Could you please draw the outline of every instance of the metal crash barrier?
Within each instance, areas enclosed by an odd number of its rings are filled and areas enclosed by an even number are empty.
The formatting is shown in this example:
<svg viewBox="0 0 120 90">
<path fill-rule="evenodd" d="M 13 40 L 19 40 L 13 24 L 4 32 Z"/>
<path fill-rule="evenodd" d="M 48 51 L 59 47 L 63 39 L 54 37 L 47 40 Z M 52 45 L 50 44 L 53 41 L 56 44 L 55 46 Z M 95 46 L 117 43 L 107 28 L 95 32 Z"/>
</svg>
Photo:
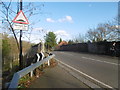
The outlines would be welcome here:
<svg viewBox="0 0 120 90">
<path fill-rule="evenodd" d="M 44 64 L 47 60 L 49 63 L 49 60 L 53 58 L 55 55 L 53 55 L 55 54 L 51 55 L 44 59 L 38 62 L 23 69 L 15 73 L 9 86 L 8 90 L 11 88 L 17 88 L 18 87 L 19 79 L 24 76 L 38 67 L 42 64 Z"/>
</svg>

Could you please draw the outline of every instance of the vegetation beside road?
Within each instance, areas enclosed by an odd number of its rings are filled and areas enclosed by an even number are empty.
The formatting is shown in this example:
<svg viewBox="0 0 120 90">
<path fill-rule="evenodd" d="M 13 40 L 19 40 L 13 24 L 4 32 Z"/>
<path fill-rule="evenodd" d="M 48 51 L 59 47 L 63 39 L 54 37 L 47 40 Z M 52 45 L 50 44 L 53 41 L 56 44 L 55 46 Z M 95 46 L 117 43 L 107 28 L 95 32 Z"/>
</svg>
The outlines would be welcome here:
<svg viewBox="0 0 120 90">
<path fill-rule="evenodd" d="M 18 88 L 29 88 L 29 87 L 32 82 L 33 81 L 34 81 L 45 73 L 44 70 L 44 69 L 48 68 L 52 68 L 56 66 L 57 64 L 57 62 L 54 58 L 50 60 L 50 66 L 46 65 L 48 64 L 46 62 L 43 66 L 42 64 L 39 68 L 38 67 L 36 72 L 38 72 L 32 76 L 34 77 L 30 77 L 30 74 L 28 74 L 23 77 L 19 80 L 19 83 Z"/>
<path fill-rule="evenodd" d="M 57 40 L 56 42 L 57 39 L 56 38 L 57 36 L 53 33 L 55 32 L 48 32 L 48 34 L 46 34 L 45 39 L 45 45 L 47 50 L 52 50 L 57 44 Z"/>
<path fill-rule="evenodd" d="M 14 73 L 18 71 L 19 67 L 19 51 L 17 47 L 16 41 L 15 41 L 14 37 L 7 35 L 9 34 L 4 33 L 4 34 L 0 34 L 1 35 L 2 35 L 2 68 L 3 80 L 3 85 L 6 85 L 4 83 L 9 82 L 10 82 L 11 79 Z M 23 42 L 23 54 L 24 54 L 28 51 L 32 44 L 28 42 L 24 41 Z"/>
</svg>

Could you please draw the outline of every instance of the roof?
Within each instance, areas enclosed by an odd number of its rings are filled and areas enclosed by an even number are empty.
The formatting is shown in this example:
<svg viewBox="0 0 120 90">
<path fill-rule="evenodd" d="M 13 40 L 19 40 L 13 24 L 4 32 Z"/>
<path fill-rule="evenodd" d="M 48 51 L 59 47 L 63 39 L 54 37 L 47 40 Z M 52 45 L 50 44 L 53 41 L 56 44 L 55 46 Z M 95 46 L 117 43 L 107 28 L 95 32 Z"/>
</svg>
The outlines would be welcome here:
<svg viewBox="0 0 120 90">
<path fill-rule="evenodd" d="M 60 42 L 58 45 L 60 46 L 69 44 L 65 41 Z"/>
</svg>

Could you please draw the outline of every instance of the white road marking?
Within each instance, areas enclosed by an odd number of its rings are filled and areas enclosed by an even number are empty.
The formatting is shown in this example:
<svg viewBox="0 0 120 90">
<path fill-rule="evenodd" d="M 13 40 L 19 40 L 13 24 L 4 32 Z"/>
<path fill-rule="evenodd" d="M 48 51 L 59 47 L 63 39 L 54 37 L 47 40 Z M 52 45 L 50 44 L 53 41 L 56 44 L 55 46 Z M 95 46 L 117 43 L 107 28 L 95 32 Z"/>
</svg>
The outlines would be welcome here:
<svg viewBox="0 0 120 90">
<path fill-rule="evenodd" d="M 72 69 L 76 71 L 89 78 L 105 86 L 109 88 L 115 89 L 113 87 L 102 82 L 90 76 L 85 73 L 84 73 L 81 71 L 80 71 L 69 65 L 64 63 L 61 61 L 55 58 L 57 61 L 63 64 Z"/>
<path fill-rule="evenodd" d="M 73 54 L 62 52 L 59 53 L 70 55 L 73 56 Z"/>
<path fill-rule="evenodd" d="M 99 60 L 94 59 L 86 57 L 81 57 L 88 60 L 99 61 L 97 62 L 102 62 L 115 65 L 119 65 L 117 63 L 113 63 L 105 61 Z"/>
<path fill-rule="evenodd" d="M 116 63 L 107 62 L 107 61 L 98 60 L 86 57 L 82 57 L 82 58 L 95 61 L 102 62 L 115 65 L 120 65 Z M 69 53 L 67 54 L 72 56 L 74 54 L 69 54 Z M 68 53 L 62 52 L 60 52 L 66 54 Z"/>
</svg>

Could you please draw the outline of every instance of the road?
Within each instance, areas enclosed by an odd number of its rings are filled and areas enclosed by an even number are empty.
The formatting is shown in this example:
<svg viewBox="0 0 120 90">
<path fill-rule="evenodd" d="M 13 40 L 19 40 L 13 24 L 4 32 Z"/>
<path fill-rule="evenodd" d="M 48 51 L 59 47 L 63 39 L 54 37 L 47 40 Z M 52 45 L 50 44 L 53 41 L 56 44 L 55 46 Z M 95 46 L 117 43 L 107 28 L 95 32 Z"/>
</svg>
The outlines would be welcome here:
<svg viewBox="0 0 120 90">
<path fill-rule="evenodd" d="M 55 58 L 67 64 L 67 65 L 71 65 L 70 66 L 75 68 L 76 69 L 83 72 L 92 77 L 110 86 L 114 88 L 118 88 L 118 60 L 117 58 L 103 55 L 86 54 L 85 53 L 69 52 L 57 51 L 52 52 L 56 55 Z"/>
</svg>

